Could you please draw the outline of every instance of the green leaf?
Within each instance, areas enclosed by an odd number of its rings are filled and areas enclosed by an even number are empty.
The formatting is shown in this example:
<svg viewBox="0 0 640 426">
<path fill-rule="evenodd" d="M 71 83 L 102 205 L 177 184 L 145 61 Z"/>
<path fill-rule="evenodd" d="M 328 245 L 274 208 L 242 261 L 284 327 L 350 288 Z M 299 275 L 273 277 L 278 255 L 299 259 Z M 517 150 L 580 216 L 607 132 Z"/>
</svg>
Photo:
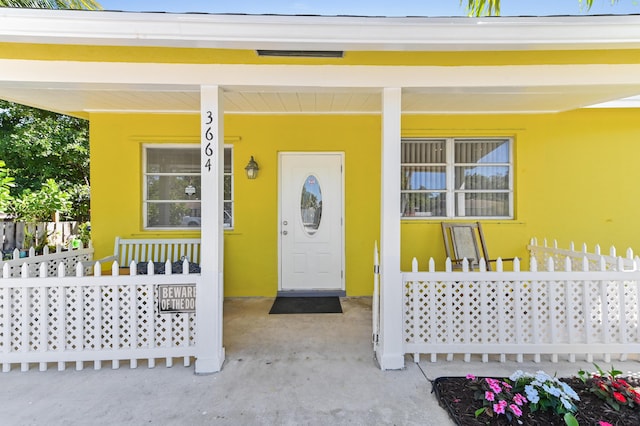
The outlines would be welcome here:
<svg viewBox="0 0 640 426">
<path fill-rule="evenodd" d="M 478 417 L 485 412 L 485 408 L 483 408 L 485 407 L 481 408 L 475 411 L 475 415 L 476 419 Z"/>
<path fill-rule="evenodd" d="M 596 368 L 600 376 L 604 376 L 605 374 L 601 368 L 595 363 L 593 363 L 593 364 Z"/>
<path fill-rule="evenodd" d="M 622 371 L 618 370 L 615 370 L 612 365 L 612 369 L 608 372 L 612 375 L 611 376 L 615 378 L 617 376 L 622 374 Z"/>
<path fill-rule="evenodd" d="M 574 415 L 570 413 L 566 413 L 564 416 L 564 420 L 566 425 L 569 426 L 579 426 L 579 424 L 577 420 L 574 416 Z"/>
<path fill-rule="evenodd" d="M 98 10 L 102 9 L 101 5 L 95 0 L 0 0 L 0 7 L 12 7 L 35 8 L 62 9 L 81 9 Z"/>
</svg>

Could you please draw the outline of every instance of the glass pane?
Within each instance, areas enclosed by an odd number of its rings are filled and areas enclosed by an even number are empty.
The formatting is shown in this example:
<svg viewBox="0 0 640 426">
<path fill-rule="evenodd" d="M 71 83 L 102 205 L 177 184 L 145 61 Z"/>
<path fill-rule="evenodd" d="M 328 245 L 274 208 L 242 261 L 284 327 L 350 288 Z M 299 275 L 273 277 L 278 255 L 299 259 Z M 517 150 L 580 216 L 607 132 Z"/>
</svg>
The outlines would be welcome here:
<svg viewBox="0 0 640 426">
<path fill-rule="evenodd" d="M 201 181 L 200 176 L 147 176 L 147 200 L 199 200 L 201 197 Z"/>
<path fill-rule="evenodd" d="M 231 202 L 224 202 L 223 221 L 224 227 L 227 228 L 232 228 L 233 226 L 233 203 Z"/>
<path fill-rule="evenodd" d="M 232 173 L 232 149 L 230 148 L 225 148 L 224 151 L 224 173 Z"/>
<path fill-rule="evenodd" d="M 461 217 L 509 217 L 509 193 L 457 193 L 455 196 L 455 202 L 456 216 Z"/>
<path fill-rule="evenodd" d="M 314 235 L 319 228 L 322 214 L 322 195 L 319 183 L 315 176 L 311 175 L 306 180 L 303 186 L 301 197 L 301 216 L 304 229 L 308 235 Z"/>
<path fill-rule="evenodd" d="M 509 190 L 509 166 L 457 166 L 455 169 L 455 189 L 460 190 L 495 190 L 493 189 L 505 190 Z"/>
<path fill-rule="evenodd" d="M 402 190 L 442 190 L 446 189 L 446 166 L 402 166 L 401 187 Z"/>
<path fill-rule="evenodd" d="M 147 173 L 200 173 L 200 155 L 199 148 L 147 148 Z"/>
<path fill-rule="evenodd" d="M 232 195 L 231 197 L 232 191 L 232 176 L 224 176 L 224 200 L 231 201 L 232 199 Z"/>
<path fill-rule="evenodd" d="M 415 164 L 434 163 L 446 163 L 446 150 L 445 152 L 446 143 L 443 139 L 430 141 L 403 141 L 402 144 L 401 163 Z"/>
<path fill-rule="evenodd" d="M 422 192 L 418 193 L 405 193 L 401 194 L 401 211 L 403 217 L 430 217 L 434 216 L 438 217 L 442 217 L 446 215 L 446 194 L 443 192 Z"/>
<path fill-rule="evenodd" d="M 200 202 L 178 202 L 174 203 L 147 203 L 147 227 L 200 227 L 201 223 L 201 206 Z"/>
<path fill-rule="evenodd" d="M 490 141 L 482 140 L 468 141 L 455 141 L 455 163 L 510 163 L 509 144 L 508 140 L 497 140 Z"/>
</svg>

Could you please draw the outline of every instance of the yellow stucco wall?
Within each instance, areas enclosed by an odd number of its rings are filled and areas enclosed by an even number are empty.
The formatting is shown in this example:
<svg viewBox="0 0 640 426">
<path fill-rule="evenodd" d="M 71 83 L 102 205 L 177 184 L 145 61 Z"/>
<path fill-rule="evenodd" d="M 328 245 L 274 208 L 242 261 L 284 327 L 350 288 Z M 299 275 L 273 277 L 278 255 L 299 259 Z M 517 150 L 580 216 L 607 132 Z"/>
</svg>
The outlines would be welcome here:
<svg viewBox="0 0 640 426">
<path fill-rule="evenodd" d="M 640 250 L 640 227 L 634 226 L 640 206 L 640 130 L 638 110 L 593 110 L 546 115 L 458 116 L 404 116 L 402 122 L 403 136 L 514 136 L 515 184 L 515 220 L 483 220 L 491 256 L 526 256 L 526 245 L 531 237 L 557 238 L 564 247 L 571 241 Z M 341 151 L 345 152 L 346 254 L 346 289 L 349 296 L 370 294 L 372 278 L 372 244 L 379 237 L 380 116 L 338 116 L 230 115 L 225 118 L 225 133 L 234 147 L 235 199 L 235 229 L 225 233 L 225 296 L 274 296 L 278 286 L 277 221 L 277 163 L 279 151 Z M 91 116 L 92 214 L 93 237 L 98 257 L 111 253 L 115 236 L 159 237 L 164 236 L 196 236 L 194 232 L 146 232 L 142 230 L 141 207 L 141 147 L 143 142 L 198 142 L 199 118 L 193 115 L 98 115 Z M 444 252 L 439 219 L 402 222 L 402 268 L 408 270 L 413 255 L 425 262 L 430 256 L 443 265 Z M 252 154 L 260 163 L 260 177 L 253 181 L 246 179 L 243 169 Z"/>
<path fill-rule="evenodd" d="M 234 148 L 234 171 L 235 225 L 233 230 L 225 232 L 225 296 L 275 296 L 278 287 L 277 214 L 278 151 L 339 151 L 345 154 L 345 222 L 346 289 L 349 296 L 370 294 L 372 247 L 379 234 L 380 205 L 377 191 L 380 174 L 377 166 L 380 162 L 380 116 L 236 116 L 225 117 L 225 135 Z M 198 236 L 193 232 L 149 232 L 143 230 L 141 213 L 142 181 L 142 143 L 157 142 L 177 143 L 198 141 L 199 118 L 192 115 L 103 115 L 91 116 L 92 234 L 98 258 L 111 253 L 115 236 L 131 237 Z M 248 181 L 243 170 L 252 154 L 261 166 L 258 179 Z"/>
<path fill-rule="evenodd" d="M 599 243 L 605 251 L 614 244 L 620 251 L 630 247 L 640 251 L 640 228 L 634 225 L 640 205 L 640 124 L 640 111 L 632 109 L 622 110 L 608 110 L 587 109 L 572 112 L 546 115 L 418 117 L 405 117 L 403 121 L 404 134 L 413 136 L 510 135 L 515 139 L 515 220 L 482 221 L 491 256 L 511 257 L 515 256 L 527 258 L 526 246 L 531 237 L 556 239 L 566 248 L 572 240 L 578 244 L 585 242 L 591 247 Z M 426 259 L 433 256 L 438 265 L 443 265 L 444 250 L 439 223 L 415 222 L 404 221 L 402 228 L 402 268 L 408 271 L 412 256 L 417 256 L 426 268 Z"/>
<path fill-rule="evenodd" d="M 258 56 L 255 50 L 157 47 L 62 45 L 0 42 L 0 57 L 8 59 L 57 60 L 142 63 L 225 64 L 261 64 L 348 65 L 459 66 L 489 65 L 576 64 L 619 64 L 640 62 L 639 49 L 623 49 L 565 50 L 467 51 L 462 54 L 458 51 L 346 51 L 342 58 L 267 57 Z"/>
</svg>

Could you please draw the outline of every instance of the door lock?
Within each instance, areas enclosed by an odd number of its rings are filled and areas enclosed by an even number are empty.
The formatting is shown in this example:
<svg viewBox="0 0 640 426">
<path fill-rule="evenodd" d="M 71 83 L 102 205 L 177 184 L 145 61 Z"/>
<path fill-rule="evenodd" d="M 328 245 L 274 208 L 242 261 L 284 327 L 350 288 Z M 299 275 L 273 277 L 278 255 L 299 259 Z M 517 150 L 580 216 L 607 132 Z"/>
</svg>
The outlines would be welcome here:
<svg viewBox="0 0 640 426">
<path fill-rule="evenodd" d="M 288 221 L 283 221 L 283 225 L 285 226 L 288 225 Z"/>
<path fill-rule="evenodd" d="M 283 231 L 282 232 L 283 235 L 287 235 L 288 233 L 289 232 L 285 230 Z"/>
</svg>

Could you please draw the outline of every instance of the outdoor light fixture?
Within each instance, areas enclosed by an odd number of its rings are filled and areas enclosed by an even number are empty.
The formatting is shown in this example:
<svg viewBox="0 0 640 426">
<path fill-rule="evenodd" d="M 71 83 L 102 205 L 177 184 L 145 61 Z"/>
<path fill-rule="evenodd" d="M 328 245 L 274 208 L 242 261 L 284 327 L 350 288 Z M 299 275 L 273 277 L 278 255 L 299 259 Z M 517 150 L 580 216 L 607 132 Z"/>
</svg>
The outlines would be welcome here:
<svg viewBox="0 0 640 426">
<path fill-rule="evenodd" d="M 252 155 L 250 160 L 245 168 L 246 173 L 248 179 L 255 179 L 257 176 L 259 168 L 257 162 L 255 161 L 253 156 Z"/>
</svg>

